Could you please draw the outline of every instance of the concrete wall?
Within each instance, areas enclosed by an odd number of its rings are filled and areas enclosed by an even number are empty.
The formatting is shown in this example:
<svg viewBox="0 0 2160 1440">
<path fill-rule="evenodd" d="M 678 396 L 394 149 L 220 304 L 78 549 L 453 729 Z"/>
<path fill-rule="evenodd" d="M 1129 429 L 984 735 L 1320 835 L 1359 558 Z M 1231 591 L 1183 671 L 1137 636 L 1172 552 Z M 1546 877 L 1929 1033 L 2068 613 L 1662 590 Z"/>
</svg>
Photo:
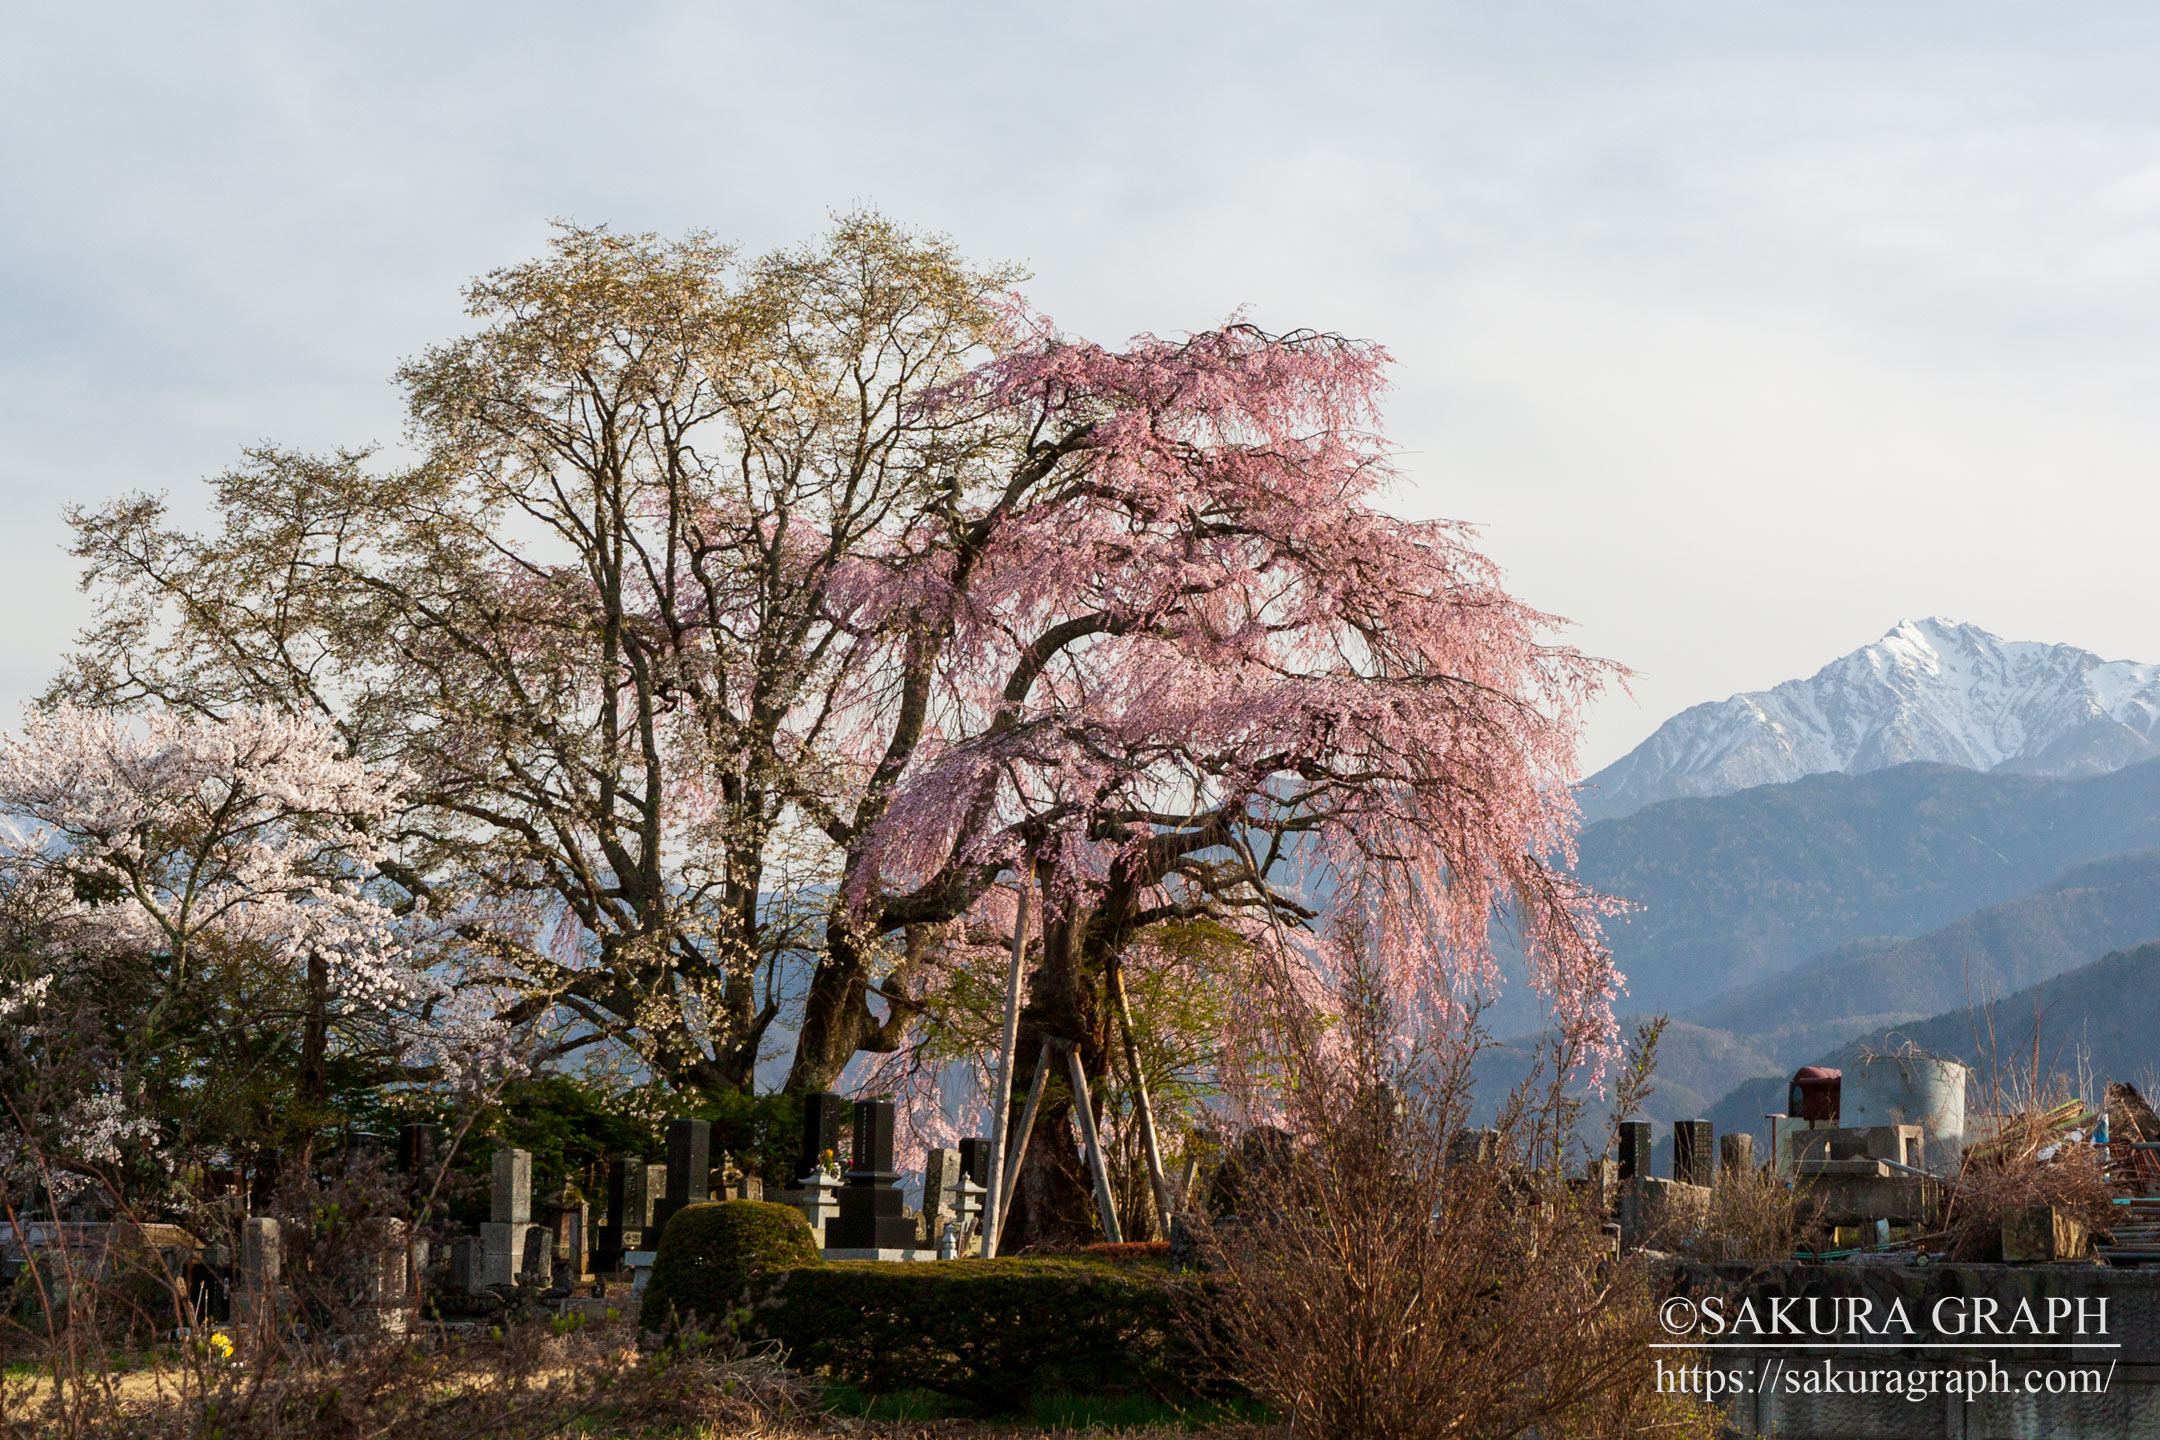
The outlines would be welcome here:
<svg viewBox="0 0 2160 1440">
<path fill-rule="evenodd" d="M 1697 1351 L 1689 1358 L 1744 1380 L 1747 1392 L 1725 1398 L 1737 1432 L 1804 1440 L 2064 1440 L 2068 1437 L 2143 1440 L 2160 1437 L 2160 1269 L 2117 1270 L 2091 1265 L 1864 1266 L 1787 1264 L 1767 1267 L 1683 1265 L 1677 1270 L 1676 1292 L 1698 1300 L 1720 1294 L 1730 1316 L 1738 1299 L 1754 1297 L 1759 1311 L 1775 1297 L 1815 1297 L 1824 1313 L 1840 1297 L 1867 1298 L 1881 1316 L 1899 1299 L 1921 1333 L 1908 1339 L 1900 1330 L 1862 1340 L 1898 1348 L 1825 1347 L 1750 1335 L 1721 1337 L 1778 1347 Z M 2052 1298 L 2074 1306 L 2107 1300 L 2108 1334 L 2078 1337 L 2066 1322 L 2050 1349 L 1948 1349 L 1944 1343 L 1972 1344 L 1973 1336 L 1936 1335 L 1927 1320 L 1941 1300 L 1956 1315 L 1977 1299 L 1993 1299 L 2006 1319 L 2025 1300 L 2043 1317 Z M 2021 1393 L 1931 1394 L 1918 1401 L 1891 1390 L 1892 1372 L 1908 1387 L 1916 1371 L 1984 1370 L 1998 1365 Z M 2097 1371 L 2101 1393 L 2021 1394 L 2027 1374 Z M 1840 1393 L 1815 1393 L 1826 1358 L 1840 1377 Z M 1982 1336 L 1990 1344 L 2009 1337 Z"/>
</svg>

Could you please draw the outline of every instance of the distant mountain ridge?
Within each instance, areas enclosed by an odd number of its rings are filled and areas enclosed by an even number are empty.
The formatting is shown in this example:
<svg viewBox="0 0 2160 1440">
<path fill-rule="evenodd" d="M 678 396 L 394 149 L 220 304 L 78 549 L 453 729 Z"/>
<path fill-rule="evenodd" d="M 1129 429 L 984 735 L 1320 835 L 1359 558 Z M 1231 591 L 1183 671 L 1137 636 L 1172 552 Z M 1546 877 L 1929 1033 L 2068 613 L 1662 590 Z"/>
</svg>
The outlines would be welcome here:
<svg viewBox="0 0 2160 1440">
<path fill-rule="evenodd" d="M 1908 1042 L 1935 1054 L 1962 1061 L 1975 1069 L 1975 1094 L 1968 1103 L 1983 1103 L 1997 1076 L 2014 1076 L 2028 1067 L 2036 1050 L 2043 1069 L 2137 1083 L 2150 1097 L 2160 1085 L 2160 945 L 2155 943 L 2115 952 L 1983 1006 L 1959 1006 L 1928 1018 L 1884 1027 L 1817 1057 L 1828 1064 L 1845 1066 L 1861 1053 L 1891 1051 Z M 1703 1112 L 1720 1133 L 1748 1130 L 1766 1145 L 1765 1113 L 1785 1110 L 1786 1073 L 1748 1078 Z"/>
<path fill-rule="evenodd" d="M 2029 894 L 2078 866 L 2160 844 L 2160 760 L 2105 775 L 2065 780 L 1916 763 L 1858 776 L 1826 774 L 1715 798 L 1666 802 L 1583 830 L 1576 874 L 1595 890 L 1637 903 L 1638 909 L 1608 926 L 1607 939 L 1630 984 L 1621 1008 L 1694 1015 L 1711 999 L 1853 942 L 1924 935 L 1976 911 Z M 1541 1015 L 1507 1013 L 1493 1022 L 1509 1034 L 1542 1028 Z"/>
<path fill-rule="evenodd" d="M 1928 934 L 1900 942 L 1862 942 L 1810 958 L 1793 968 L 1683 1012 L 1683 1018 L 1714 1030 L 1736 1032 L 1790 1069 L 1869 1029 L 1902 1024 L 1992 1001 L 2090 963 L 2093 957 L 2160 938 L 2160 849 L 2144 849 L 2080 866 L 2026 895 L 1973 912 Z"/>
<path fill-rule="evenodd" d="M 1976 626 L 1933 618 L 1900 622 L 1879 640 L 1842 657 L 1808 678 L 1691 707 L 1667 721 L 1636 749 L 1585 781 L 1577 793 L 1586 820 L 1615 818 L 1667 799 L 1720 795 L 1823 773 L 1861 774 L 1915 761 L 2061 777 L 2106 773 L 2160 754 L 2160 665 L 2104 659 L 2077 646 L 2004 640 Z"/>
</svg>

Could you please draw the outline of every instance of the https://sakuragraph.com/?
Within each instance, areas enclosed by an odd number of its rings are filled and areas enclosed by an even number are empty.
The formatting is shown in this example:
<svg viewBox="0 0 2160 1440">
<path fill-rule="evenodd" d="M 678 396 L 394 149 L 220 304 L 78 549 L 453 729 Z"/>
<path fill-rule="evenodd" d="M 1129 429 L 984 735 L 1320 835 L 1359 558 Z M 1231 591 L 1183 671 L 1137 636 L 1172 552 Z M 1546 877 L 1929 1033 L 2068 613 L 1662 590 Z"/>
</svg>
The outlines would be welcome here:
<svg viewBox="0 0 2160 1440">
<path fill-rule="evenodd" d="M 1901 1396 L 1914 1402 L 1932 1396 L 2048 1395 L 2105 1394 L 2115 1368 L 2106 1297 L 2025 1297 L 2011 1304 L 1995 1297 L 1950 1295 L 1915 1308 L 1899 1296 L 1883 1302 L 1866 1296 L 1671 1297 L 1659 1309 L 1660 1326 L 1672 1339 L 1653 1343 L 1656 1357 L 1658 1390 L 1712 1400 L 1749 1394 Z M 2076 1351 L 2084 1364 L 2037 1364 L 2049 1350 Z"/>
</svg>

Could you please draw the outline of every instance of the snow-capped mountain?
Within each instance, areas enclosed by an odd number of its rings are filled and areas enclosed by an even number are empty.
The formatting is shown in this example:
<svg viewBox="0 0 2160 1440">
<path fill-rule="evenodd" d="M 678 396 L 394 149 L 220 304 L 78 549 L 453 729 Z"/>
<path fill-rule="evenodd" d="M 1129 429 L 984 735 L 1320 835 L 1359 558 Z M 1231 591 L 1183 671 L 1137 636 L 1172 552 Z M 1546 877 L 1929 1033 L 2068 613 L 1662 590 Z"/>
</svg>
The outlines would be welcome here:
<svg viewBox="0 0 2160 1440">
<path fill-rule="evenodd" d="M 1862 773 L 1916 760 L 2055 776 L 2094 775 L 2160 755 L 2160 665 L 2108 660 L 2070 645 L 2007 641 L 1972 625 L 1934 618 L 1901 622 L 1881 639 L 1834 661 L 1810 678 L 1691 707 L 1669 720 L 1636 749 L 1584 782 L 1579 794 L 1586 820 L 1610 818 L 1668 798 L 1714 795 L 1830 771 Z"/>
</svg>

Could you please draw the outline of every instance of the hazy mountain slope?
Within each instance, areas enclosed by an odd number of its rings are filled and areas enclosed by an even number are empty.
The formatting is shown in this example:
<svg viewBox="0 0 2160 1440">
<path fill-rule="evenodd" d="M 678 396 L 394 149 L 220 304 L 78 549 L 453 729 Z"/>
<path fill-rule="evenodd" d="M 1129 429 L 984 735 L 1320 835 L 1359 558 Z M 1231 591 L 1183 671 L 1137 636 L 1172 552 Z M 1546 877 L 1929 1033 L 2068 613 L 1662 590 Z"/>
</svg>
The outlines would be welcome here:
<svg viewBox="0 0 2160 1440">
<path fill-rule="evenodd" d="M 2036 1029 L 2043 1066 L 2075 1074 L 2081 1063 L 2094 1079 L 2129 1080 L 2153 1095 L 2160 1087 L 2160 943 L 2148 943 L 2069 970 L 2011 995 L 1978 1012 L 1961 1005 L 1938 1015 L 1881 1029 L 1811 1059 L 1838 1065 L 1866 1048 L 1881 1050 L 1909 1041 L 1934 1053 L 1973 1065 L 1983 1091 L 1998 1064 L 2005 1070 L 2030 1064 Z M 1758 1148 L 1768 1143 L 1764 1113 L 1785 1110 L 1788 1068 L 1779 1073 L 1752 1078 L 1736 1086 L 1704 1112 L 1721 1133 L 1744 1129 L 1756 1134 Z M 1994 1038 L 1987 1038 L 1990 1014 Z"/>
<path fill-rule="evenodd" d="M 1670 719 L 1637 748 L 1585 781 L 1578 795 L 1588 819 L 1615 818 L 1665 799 L 1719 795 L 1823 772 L 1865 773 L 1915 761 L 2058 776 L 2101 773 L 2160 755 L 2160 665 L 2108 660 L 2074 646 L 2003 640 L 1975 626 L 1931 619 L 1901 622 L 1879 640 L 1834 661 L 1811 677 L 1689 708 Z"/>
<path fill-rule="evenodd" d="M 1933 1053 L 1973 1065 L 1984 1087 L 1993 1073 L 2029 1070 L 2036 1029 L 2041 1066 L 2075 1075 L 2081 1066 L 2096 1079 L 2129 1080 L 2146 1088 L 2160 1069 L 2160 941 L 2109 954 L 2099 960 L 2054 976 L 1975 1011 L 1962 1005 L 1943 1014 L 1874 1032 L 1839 1049 L 1831 1063 L 1866 1049 L 1880 1050 L 1908 1040 Z"/>
<path fill-rule="evenodd" d="M 1916 764 L 1855 776 L 1828 774 L 1708 799 L 1670 801 L 1584 829 L 1577 874 L 1597 890 L 1637 902 L 1638 912 L 1610 926 L 1609 940 L 1631 986 L 1624 1009 L 1689 1014 L 1719 993 L 1760 980 L 1812 955 L 1870 937 L 1922 935 L 1979 909 L 2024 895 L 2081 863 L 2160 844 L 2160 761 L 2109 774 L 2070 780 Z M 1542 1020 L 1507 1011 L 1497 1028 L 1531 1030 Z"/>
<path fill-rule="evenodd" d="M 1884 947 L 1862 944 L 1810 960 L 1682 1013 L 1694 1023 L 1744 1033 L 1781 1062 L 1797 1063 L 1870 1028 L 1963 1007 L 1968 1001 L 2007 994 L 2089 962 L 2090 957 L 2160 937 L 2160 850 L 2146 849 L 2080 866 L 2031 894 L 1978 911 L 1919 938 Z"/>
<path fill-rule="evenodd" d="M 1742 1077 L 1770 1069 L 1776 1062 L 1746 1037 L 1679 1021 L 1669 1023 L 1661 1040 L 1653 1091 L 1644 1108 L 1645 1117 L 1660 1121 L 1695 1118 Z M 1481 1052 L 1473 1069 L 1480 1117 L 1489 1117 L 1534 1065 L 1538 1036 L 1528 1036 L 1494 1045 Z M 1595 1098 L 1590 1098 L 1584 1124 L 1593 1131 L 1606 1123 L 1607 1111 Z M 1632 1036 L 1638 1016 L 1625 1017 L 1622 1034 Z"/>
</svg>

